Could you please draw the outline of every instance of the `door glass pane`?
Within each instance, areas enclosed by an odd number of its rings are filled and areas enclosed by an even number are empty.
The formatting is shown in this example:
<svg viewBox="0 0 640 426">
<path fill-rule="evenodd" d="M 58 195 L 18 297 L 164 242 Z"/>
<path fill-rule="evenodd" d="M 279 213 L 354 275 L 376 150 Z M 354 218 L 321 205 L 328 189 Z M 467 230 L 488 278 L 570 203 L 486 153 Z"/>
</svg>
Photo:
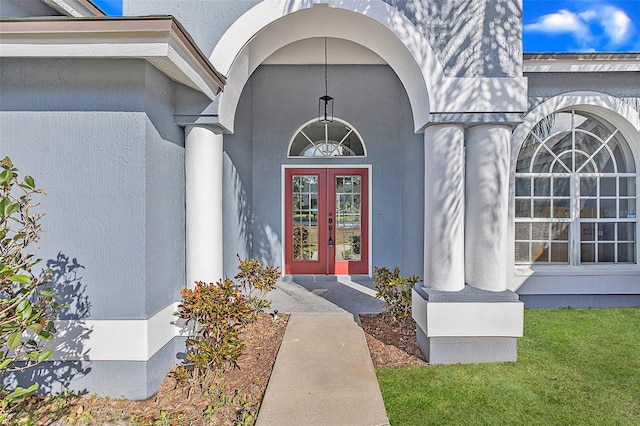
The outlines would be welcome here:
<svg viewBox="0 0 640 426">
<path fill-rule="evenodd" d="M 336 176 L 335 186 L 336 190 L 335 198 L 336 206 L 335 217 L 336 221 L 335 226 L 335 261 L 361 261 L 361 189 L 361 177 L 357 175 L 351 176 Z"/>
<path fill-rule="evenodd" d="M 293 247 L 293 261 L 303 261 L 318 260 L 318 176 L 292 176 L 292 185 Z"/>
</svg>

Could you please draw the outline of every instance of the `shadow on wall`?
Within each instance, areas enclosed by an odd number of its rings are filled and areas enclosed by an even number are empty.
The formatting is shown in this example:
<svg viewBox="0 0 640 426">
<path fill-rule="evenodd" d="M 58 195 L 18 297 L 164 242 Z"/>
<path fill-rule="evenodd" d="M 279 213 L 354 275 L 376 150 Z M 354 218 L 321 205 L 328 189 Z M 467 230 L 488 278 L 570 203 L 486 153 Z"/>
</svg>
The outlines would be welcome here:
<svg viewBox="0 0 640 426">
<path fill-rule="evenodd" d="M 268 224 L 258 225 L 254 224 L 254 257 L 260 259 L 264 264 L 272 266 L 281 266 L 282 262 L 282 244 L 279 234 Z"/>
<path fill-rule="evenodd" d="M 48 361 L 21 372 L 15 372 L 3 378 L 3 385 L 8 387 L 19 386 L 26 387 L 30 384 L 35 383 L 39 384 L 39 393 L 61 393 L 70 388 L 73 381 L 85 376 L 90 372 L 91 368 L 87 366 L 88 352 L 84 347 L 83 342 L 91 335 L 91 330 L 85 326 L 85 319 L 89 317 L 91 305 L 80 272 L 84 268 L 77 260 L 59 252 L 57 257 L 46 262 L 47 268 L 50 272 L 50 286 L 52 290 L 60 295 L 59 303 L 68 305 L 58 313 L 57 330 L 54 346 L 54 359 L 68 359 L 73 361 Z"/>
<path fill-rule="evenodd" d="M 388 0 L 388 3 L 404 13 L 408 20 L 414 24 L 433 47 L 448 76 L 470 77 L 477 76 L 513 76 L 518 74 L 521 57 L 521 22 L 522 10 L 518 0 L 465 0 L 453 2 L 438 1 L 422 2 L 410 0 Z"/>
<path fill-rule="evenodd" d="M 251 206 L 250 206 L 246 191 L 243 186 L 240 176 L 235 167 L 233 170 L 233 182 L 234 192 L 237 198 L 237 204 L 238 208 L 237 213 L 237 224 L 239 231 L 239 235 L 241 239 L 241 247 L 244 251 L 243 256 L 249 257 L 251 250 Z"/>
</svg>

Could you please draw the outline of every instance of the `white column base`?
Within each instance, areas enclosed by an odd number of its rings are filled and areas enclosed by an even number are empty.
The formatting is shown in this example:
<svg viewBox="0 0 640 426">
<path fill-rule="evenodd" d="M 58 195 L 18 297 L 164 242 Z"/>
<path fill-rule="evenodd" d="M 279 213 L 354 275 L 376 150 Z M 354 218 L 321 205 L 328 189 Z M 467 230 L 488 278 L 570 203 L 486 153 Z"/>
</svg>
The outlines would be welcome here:
<svg viewBox="0 0 640 426">
<path fill-rule="evenodd" d="M 467 286 L 462 292 L 440 292 L 422 288 L 413 289 L 413 317 L 416 322 L 418 343 L 427 361 L 432 364 L 476 363 L 497 362 L 514 362 L 517 358 L 517 338 L 523 336 L 524 314 L 524 305 L 515 293 L 507 291 L 497 293 L 478 290 Z"/>
</svg>

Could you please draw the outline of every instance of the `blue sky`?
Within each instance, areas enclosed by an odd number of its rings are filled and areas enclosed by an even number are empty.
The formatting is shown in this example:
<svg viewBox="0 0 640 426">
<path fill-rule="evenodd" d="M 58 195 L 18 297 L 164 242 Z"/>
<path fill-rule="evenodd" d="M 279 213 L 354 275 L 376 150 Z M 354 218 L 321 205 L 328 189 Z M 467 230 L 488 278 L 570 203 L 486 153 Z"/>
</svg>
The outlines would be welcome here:
<svg viewBox="0 0 640 426">
<path fill-rule="evenodd" d="M 640 52 L 640 0 L 523 0 L 523 50 L 528 53 L 575 52 Z M 92 1 L 110 15 L 120 15 L 122 11 L 122 0 L 94 0 Z"/>
<path fill-rule="evenodd" d="M 523 43 L 525 52 L 636 52 L 640 52 L 640 0 L 523 0 Z"/>
</svg>

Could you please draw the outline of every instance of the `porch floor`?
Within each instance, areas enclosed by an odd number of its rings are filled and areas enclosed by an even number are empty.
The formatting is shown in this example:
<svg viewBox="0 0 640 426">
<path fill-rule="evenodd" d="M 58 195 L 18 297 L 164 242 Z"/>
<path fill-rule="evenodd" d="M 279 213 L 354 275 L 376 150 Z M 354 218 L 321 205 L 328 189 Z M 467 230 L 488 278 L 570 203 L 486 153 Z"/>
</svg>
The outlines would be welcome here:
<svg viewBox="0 0 640 426">
<path fill-rule="evenodd" d="M 282 277 L 278 282 L 275 290 L 266 295 L 272 302 L 272 309 L 282 312 L 295 313 L 299 312 L 314 313 L 373 313 L 382 312 L 382 300 L 375 298 L 376 291 L 371 277 L 365 276 L 330 275 L 296 275 Z"/>
</svg>

